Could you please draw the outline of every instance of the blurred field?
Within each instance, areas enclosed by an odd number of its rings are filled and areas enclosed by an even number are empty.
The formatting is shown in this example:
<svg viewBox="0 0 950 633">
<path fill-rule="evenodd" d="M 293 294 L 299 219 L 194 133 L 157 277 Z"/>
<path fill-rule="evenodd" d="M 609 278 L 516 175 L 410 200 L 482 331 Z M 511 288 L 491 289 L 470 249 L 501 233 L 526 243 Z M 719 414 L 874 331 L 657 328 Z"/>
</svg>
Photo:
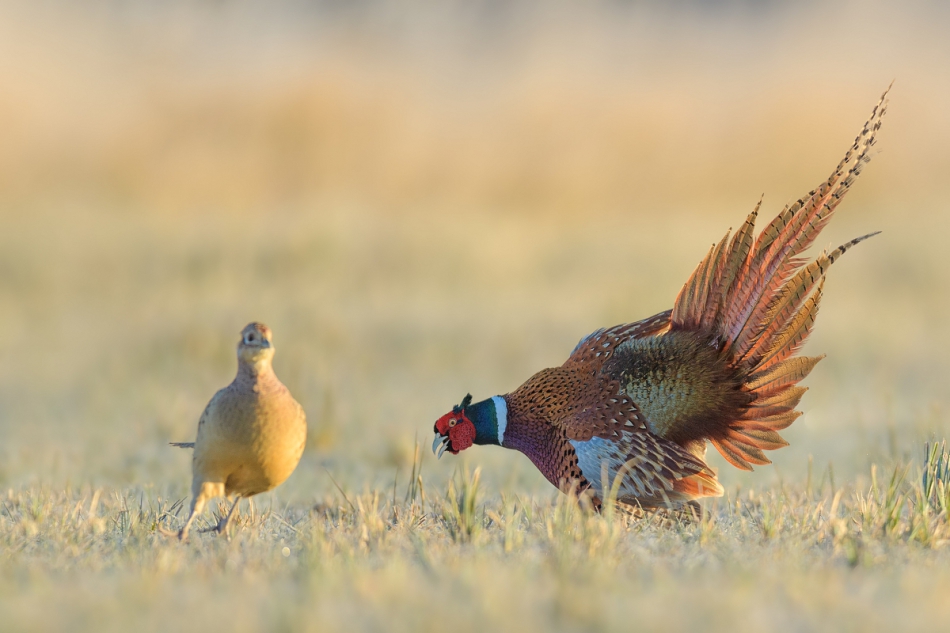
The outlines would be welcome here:
<svg viewBox="0 0 950 633">
<path fill-rule="evenodd" d="M 880 477 L 902 463 L 911 468 L 903 493 L 911 500 L 925 440 L 950 436 L 947 414 L 950 156 L 949 10 L 936 3 L 852 4 L 757 2 L 676 3 L 421 3 L 395 0 L 374 2 L 149 4 L 140 2 L 5 4 L 0 8 L 0 550 L 0 614 L 11 630 L 161 628 L 191 620 L 191 628 L 356 630 L 521 627 L 525 630 L 628 630 L 630 621 L 657 630 L 668 613 L 676 626 L 802 629 L 925 628 L 945 617 L 947 520 L 907 502 L 898 528 L 864 502 L 874 464 Z M 804 417 L 785 433 L 792 446 L 771 455 L 776 464 L 745 475 L 712 458 L 730 492 L 706 525 L 674 528 L 600 518 L 554 519 L 556 494 L 521 455 L 477 448 L 461 459 L 421 460 L 429 505 L 406 505 L 414 520 L 398 521 L 391 506 L 394 477 L 402 500 L 416 439 L 427 446 L 433 420 L 469 391 L 477 398 L 510 391 L 539 368 L 561 363 L 580 337 L 601 326 L 643 318 L 666 308 L 710 243 L 739 223 L 764 191 L 767 216 L 826 177 L 891 79 L 896 81 L 878 152 L 822 239 L 825 247 L 873 230 L 885 231 L 835 265 L 809 352 L 829 354 L 809 378 Z M 312 431 L 304 461 L 286 485 L 257 501 L 255 514 L 230 544 L 206 539 L 182 549 L 154 534 L 154 519 L 189 492 L 189 454 L 168 448 L 168 440 L 190 440 L 205 402 L 234 374 L 237 333 L 250 320 L 263 320 L 275 331 L 276 371 L 308 411 Z M 481 468 L 480 532 L 472 544 L 452 537 L 441 501 L 459 464 Z M 362 505 L 350 507 L 328 475 Z"/>
</svg>

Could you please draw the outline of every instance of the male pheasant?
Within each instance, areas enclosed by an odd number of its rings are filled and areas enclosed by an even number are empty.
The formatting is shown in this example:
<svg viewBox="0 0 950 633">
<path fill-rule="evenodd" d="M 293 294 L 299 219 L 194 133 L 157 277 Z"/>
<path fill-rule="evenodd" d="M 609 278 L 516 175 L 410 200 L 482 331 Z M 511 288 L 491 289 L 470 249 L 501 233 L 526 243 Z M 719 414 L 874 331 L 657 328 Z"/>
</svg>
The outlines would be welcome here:
<svg viewBox="0 0 950 633">
<path fill-rule="evenodd" d="M 866 164 L 887 107 L 886 91 L 850 148 L 825 183 L 785 209 L 755 238 L 753 232 L 759 204 L 734 235 L 728 234 L 710 250 L 678 294 L 672 309 L 634 323 L 598 330 L 582 339 L 562 366 L 541 370 L 516 390 L 472 404 L 470 395 L 435 422 L 433 451 L 457 453 L 474 444 L 494 444 L 523 452 L 550 482 L 565 492 L 586 493 L 598 508 L 605 490 L 616 489 L 619 502 L 649 508 L 675 508 L 703 497 L 723 495 L 723 488 L 704 460 L 707 440 L 734 466 L 743 470 L 770 463 L 764 452 L 788 445 L 777 432 L 789 426 L 802 412 L 794 410 L 806 389 L 797 385 L 822 357 L 797 356 L 815 321 L 828 267 L 852 246 L 877 233 L 866 234 L 808 262 L 800 254 L 811 245 Z"/>
<path fill-rule="evenodd" d="M 250 323 L 243 330 L 237 347 L 238 367 L 237 375 L 230 385 L 218 391 L 211 399 L 200 418 L 195 443 L 171 443 L 178 447 L 194 449 L 193 464 L 192 502 L 189 517 L 178 535 L 179 540 L 186 540 L 192 523 L 210 499 L 220 496 L 233 497 L 234 501 L 228 514 L 213 529 L 219 533 L 225 532 L 240 499 L 271 490 L 285 481 L 295 469 L 304 451 L 307 433 L 306 417 L 303 410 L 273 371 L 272 360 L 275 352 L 270 328 L 260 323 Z"/>
</svg>

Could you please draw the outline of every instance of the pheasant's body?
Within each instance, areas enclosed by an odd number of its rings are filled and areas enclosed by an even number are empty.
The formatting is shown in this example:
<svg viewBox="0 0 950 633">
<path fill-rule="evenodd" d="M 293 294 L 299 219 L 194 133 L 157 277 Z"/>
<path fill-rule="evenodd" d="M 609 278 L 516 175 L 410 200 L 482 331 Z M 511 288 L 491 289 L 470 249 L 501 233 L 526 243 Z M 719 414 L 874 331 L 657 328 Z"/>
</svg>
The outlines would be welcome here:
<svg viewBox="0 0 950 633">
<path fill-rule="evenodd" d="M 468 398 L 436 422 L 436 443 L 455 453 L 473 444 L 497 444 L 523 452 L 552 483 L 564 490 L 589 490 L 598 504 L 603 491 L 614 487 L 620 500 L 648 507 L 673 506 L 696 498 L 722 495 L 722 488 L 704 461 L 707 440 L 735 467 L 751 470 L 751 465 L 770 464 L 763 451 L 788 445 L 778 434 L 801 414 L 795 409 L 805 389 L 797 386 L 821 357 L 795 357 L 814 324 L 827 268 L 846 250 L 869 236 L 856 239 L 809 262 L 799 256 L 814 241 L 867 161 L 886 106 L 884 97 L 828 181 L 782 212 L 756 237 L 752 237 L 758 206 L 735 235 L 716 243 L 684 286 L 672 309 L 644 320 L 595 332 L 581 340 L 563 366 L 539 371 L 515 391 L 474 404 Z"/>
<path fill-rule="evenodd" d="M 192 443 L 172 443 L 176 446 L 194 449 L 193 460 L 192 502 L 188 519 L 178 535 L 181 540 L 186 539 L 191 525 L 210 499 L 221 496 L 235 499 L 230 512 L 218 524 L 216 531 L 224 532 L 241 498 L 272 490 L 285 481 L 295 469 L 304 451 L 307 433 L 306 417 L 302 408 L 276 376 L 272 366 L 273 350 L 271 329 L 261 323 L 251 323 L 243 329 L 237 350 L 238 372 L 232 383 L 215 393 L 199 419 L 196 441 Z"/>
<path fill-rule="evenodd" d="M 689 334 L 671 333 L 669 311 L 638 323 L 597 333 L 581 342 L 563 367 L 541 371 L 505 398 L 508 410 L 507 431 L 502 445 L 523 451 L 556 486 L 577 479 L 577 486 L 603 490 L 602 465 L 605 461 L 612 481 L 617 469 L 636 456 L 641 461 L 631 464 L 620 495 L 636 497 L 640 503 L 654 505 L 664 502 L 659 487 L 671 497 L 681 496 L 676 489 L 667 490 L 663 483 L 686 478 L 680 489 L 703 471 L 704 445 L 680 430 L 705 427 L 707 418 L 736 409 L 749 398 L 736 389 L 737 382 L 712 348 Z M 547 448 L 519 440 L 537 426 L 551 429 L 569 459 L 559 462 L 538 462 L 533 453 Z M 712 491 L 718 485 L 708 480 L 703 484 Z"/>
<path fill-rule="evenodd" d="M 217 392 L 207 406 L 199 422 L 192 466 L 203 482 L 216 482 L 221 486 L 220 495 L 248 497 L 271 490 L 285 481 L 294 470 L 304 450 L 307 430 L 303 410 L 272 371 L 262 374 L 253 374 L 244 368 L 229 386 Z"/>
</svg>

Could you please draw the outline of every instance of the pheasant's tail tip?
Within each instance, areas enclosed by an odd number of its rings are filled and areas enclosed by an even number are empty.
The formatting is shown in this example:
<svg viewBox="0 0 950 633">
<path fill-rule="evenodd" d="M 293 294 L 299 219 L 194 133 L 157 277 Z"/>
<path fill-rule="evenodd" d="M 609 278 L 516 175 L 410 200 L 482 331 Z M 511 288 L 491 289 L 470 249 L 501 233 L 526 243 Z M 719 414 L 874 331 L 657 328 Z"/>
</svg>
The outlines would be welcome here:
<svg viewBox="0 0 950 633">
<path fill-rule="evenodd" d="M 829 254 L 828 255 L 829 260 L 832 264 L 839 257 L 856 245 L 864 241 L 881 233 L 883 231 L 876 231 L 859 237 L 855 238 L 844 244 L 843 244 Z"/>
<path fill-rule="evenodd" d="M 877 104 L 878 108 L 884 107 L 885 111 L 888 98 L 896 80 L 896 78 L 891 80 L 886 89 L 882 93 Z M 883 116 L 884 112 L 880 112 L 880 115 Z"/>
<path fill-rule="evenodd" d="M 875 231 L 856 238 L 852 240 L 848 243 L 848 246 L 853 246 L 866 240 L 882 233 L 882 231 L 878 230 L 880 231 Z"/>
</svg>

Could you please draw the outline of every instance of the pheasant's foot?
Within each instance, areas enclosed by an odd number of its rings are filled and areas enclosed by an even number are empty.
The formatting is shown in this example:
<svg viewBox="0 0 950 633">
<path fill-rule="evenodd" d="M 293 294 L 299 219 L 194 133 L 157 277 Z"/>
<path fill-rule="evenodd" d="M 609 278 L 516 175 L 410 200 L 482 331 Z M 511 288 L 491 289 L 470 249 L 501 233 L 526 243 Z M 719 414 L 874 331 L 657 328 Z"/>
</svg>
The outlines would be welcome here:
<svg viewBox="0 0 950 633">
<path fill-rule="evenodd" d="M 219 535 L 222 534 L 226 534 L 229 521 L 231 517 L 229 514 L 228 516 L 222 517 L 215 526 L 201 529 L 198 533 L 210 533 L 212 532 Z"/>
</svg>

